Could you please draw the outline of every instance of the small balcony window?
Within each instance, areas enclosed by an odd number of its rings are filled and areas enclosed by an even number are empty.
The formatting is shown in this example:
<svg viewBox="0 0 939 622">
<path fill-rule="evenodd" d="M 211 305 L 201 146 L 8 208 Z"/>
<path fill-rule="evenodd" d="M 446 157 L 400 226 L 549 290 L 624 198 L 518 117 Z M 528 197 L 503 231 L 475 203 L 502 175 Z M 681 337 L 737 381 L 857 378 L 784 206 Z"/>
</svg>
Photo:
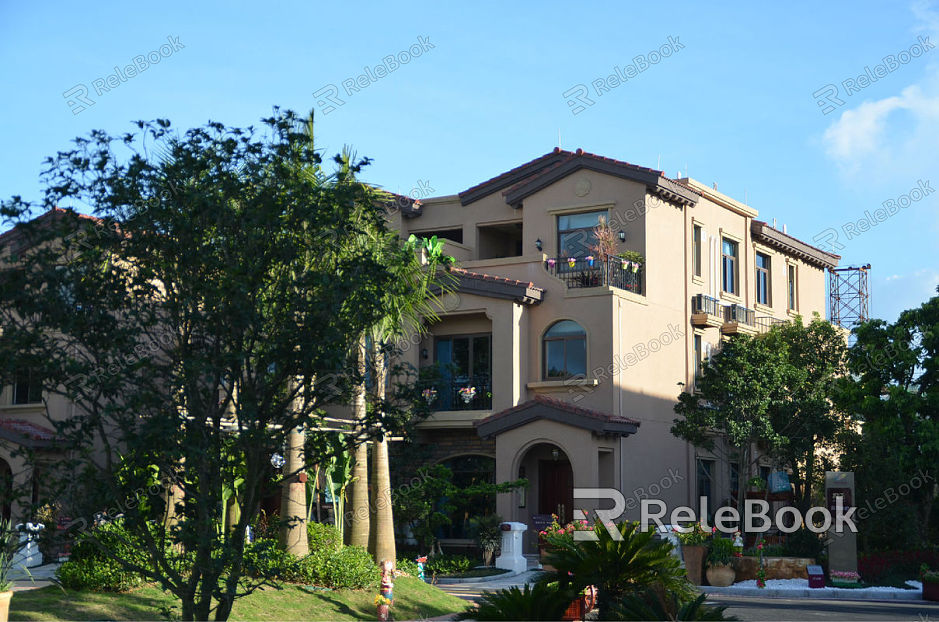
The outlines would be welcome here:
<svg viewBox="0 0 939 622">
<path fill-rule="evenodd" d="M 561 379 L 586 375 L 586 331 L 577 323 L 570 320 L 563 320 L 555 323 L 544 334 L 543 350 L 544 354 L 543 377 L 547 380 Z"/>
<path fill-rule="evenodd" d="M 761 304 L 771 306 L 770 297 L 770 257 L 762 253 L 756 253 L 756 301 Z"/>
<path fill-rule="evenodd" d="M 736 295 L 738 292 L 738 243 L 723 237 L 722 244 L 722 290 L 727 293 Z"/>
<path fill-rule="evenodd" d="M 694 277 L 702 277 L 702 241 L 703 233 L 702 226 L 695 224 L 693 227 L 692 252 L 693 272 Z"/>
<path fill-rule="evenodd" d="M 37 375 L 32 370 L 20 370 L 16 372 L 12 403 L 15 405 L 42 403 L 42 388 L 41 383 Z"/>
<path fill-rule="evenodd" d="M 787 305 L 789 310 L 793 311 L 797 310 L 797 269 L 795 265 L 790 264 L 788 267 L 787 289 L 788 297 Z"/>
</svg>

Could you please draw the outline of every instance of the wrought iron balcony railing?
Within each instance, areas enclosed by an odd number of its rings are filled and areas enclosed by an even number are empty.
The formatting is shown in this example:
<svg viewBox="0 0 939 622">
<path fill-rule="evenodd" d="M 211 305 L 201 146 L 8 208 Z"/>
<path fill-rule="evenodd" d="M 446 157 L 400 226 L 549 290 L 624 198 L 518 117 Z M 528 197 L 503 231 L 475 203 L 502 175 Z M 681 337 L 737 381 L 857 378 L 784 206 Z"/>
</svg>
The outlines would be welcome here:
<svg viewBox="0 0 939 622">
<path fill-rule="evenodd" d="M 753 310 L 737 304 L 732 304 L 724 307 L 724 321 L 729 323 L 734 322 L 740 324 L 744 324 L 748 326 L 756 326 L 755 321 L 755 313 Z"/>
<path fill-rule="evenodd" d="M 717 299 L 703 294 L 698 294 L 692 297 L 692 314 L 704 313 L 710 315 L 724 317 L 723 307 Z"/>
<path fill-rule="evenodd" d="M 759 316 L 755 318 L 755 324 L 760 333 L 764 333 L 769 332 L 772 328 L 774 326 L 787 323 L 786 320 L 779 319 L 768 316 Z"/>
<path fill-rule="evenodd" d="M 457 376 L 422 383 L 422 395 L 432 411 L 471 410 L 487 410 L 492 408 L 491 377 L 487 375 Z"/>
<path fill-rule="evenodd" d="M 545 261 L 545 267 L 549 273 L 561 279 L 568 288 L 585 288 L 605 286 L 611 286 L 642 295 L 644 294 L 643 281 L 643 267 L 637 263 L 626 261 L 618 257 L 612 256 L 605 260 L 596 259 L 591 256 L 579 257 L 550 258 Z"/>
</svg>

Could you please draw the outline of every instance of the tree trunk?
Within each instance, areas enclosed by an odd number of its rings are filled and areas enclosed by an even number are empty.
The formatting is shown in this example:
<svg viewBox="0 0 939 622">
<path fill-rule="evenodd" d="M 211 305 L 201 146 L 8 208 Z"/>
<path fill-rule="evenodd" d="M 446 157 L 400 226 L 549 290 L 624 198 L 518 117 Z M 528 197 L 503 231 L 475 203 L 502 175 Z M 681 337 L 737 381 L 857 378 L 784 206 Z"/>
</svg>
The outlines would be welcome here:
<svg viewBox="0 0 939 622">
<path fill-rule="evenodd" d="M 377 562 L 388 560 L 396 565 L 396 552 L 390 478 L 390 469 L 388 443 L 386 437 L 375 443 L 373 452 L 374 476 L 373 486 L 375 515 L 373 554 Z M 384 400 L 386 393 L 387 359 L 381 344 L 376 343 L 373 350 L 375 367 L 375 387 L 376 397 L 380 400 Z"/>
<path fill-rule="evenodd" d="M 396 559 L 396 547 L 395 542 L 388 451 L 388 440 L 383 440 L 375 444 L 374 459 L 376 477 L 374 484 L 375 493 L 376 519 L 375 531 L 376 535 L 375 556 L 376 561 L 390 560 L 394 563 Z"/>
<path fill-rule="evenodd" d="M 301 481 L 300 474 L 305 473 L 305 464 L 303 450 L 304 434 L 299 427 L 287 433 L 288 445 L 285 468 L 285 472 L 290 474 L 283 483 L 281 510 L 281 518 L 283 522 L 280 533 L 281 542 L 287 552 L 299 557 L 304 557 L 309 554 L 309 550 L 306 523 L 306 483 Z"/>
<path fill-rule="evenodd" d="M 351 495 L 350 545 L 359 546 L 367 549 L 369 544 L 370 516 L 368 485 L 368 444 L 364 442 L 356 446 Z M 356 387 L 353 405 L 353 418 L 358 421 L 364 421 L 366 417 L 365 384 L 366 362 L 366 345 L 364 335 L 357 345 L 357 365 L 360 382 Z"/>
<path fill-rule="evenodd" d="M 353 480 L 351 488 L 350 545 L 367 548 L 369 543 L 370 519 L 368 487 L 368 444 L 363 442 L 356 447 L 355 454 L 355 462 L 353 470 Z"/>
</svg>

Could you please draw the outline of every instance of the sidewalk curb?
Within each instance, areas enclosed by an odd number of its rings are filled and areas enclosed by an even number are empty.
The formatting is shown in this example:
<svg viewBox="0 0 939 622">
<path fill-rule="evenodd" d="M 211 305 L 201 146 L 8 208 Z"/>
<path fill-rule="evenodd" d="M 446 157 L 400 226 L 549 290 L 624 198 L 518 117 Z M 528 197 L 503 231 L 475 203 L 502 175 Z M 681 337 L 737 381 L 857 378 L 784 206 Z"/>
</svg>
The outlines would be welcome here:
<svg viewBox="0 0 939 622">
<path fill-rule="evenodd" d="M 743 587 L 724 587 L 702 586 L 701 592 L 708 595 L 718 595 L 791 599 L 820 599 L 858 601 L 878 600 L 897 601 L 922 601 L 922 591 L 913 589 L 902 592 L 874 591 L 866 592 L 855 589 L 836 588 L 818 589 L 809 588 L 790 590 L 767 588 Z"/>
</svg>

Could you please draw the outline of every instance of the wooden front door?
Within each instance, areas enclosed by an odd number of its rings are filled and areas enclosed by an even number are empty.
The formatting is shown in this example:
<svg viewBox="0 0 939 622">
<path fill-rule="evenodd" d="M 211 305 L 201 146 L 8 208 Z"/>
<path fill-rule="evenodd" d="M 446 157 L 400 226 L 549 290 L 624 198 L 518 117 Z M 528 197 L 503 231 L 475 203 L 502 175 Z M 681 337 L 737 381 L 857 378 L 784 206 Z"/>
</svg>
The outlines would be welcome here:
<svg viewBox="0 0 939 622">
<path fill-rule="evenodd" d="M 559 522 L 562 525 L 572 520 L 573 502 L 573 477 L 571 465 L 568 461 L 541 460 L 539 464 L 539 492 L 538 511 L 542 514 L 557 514 Z"/>
</svg>

